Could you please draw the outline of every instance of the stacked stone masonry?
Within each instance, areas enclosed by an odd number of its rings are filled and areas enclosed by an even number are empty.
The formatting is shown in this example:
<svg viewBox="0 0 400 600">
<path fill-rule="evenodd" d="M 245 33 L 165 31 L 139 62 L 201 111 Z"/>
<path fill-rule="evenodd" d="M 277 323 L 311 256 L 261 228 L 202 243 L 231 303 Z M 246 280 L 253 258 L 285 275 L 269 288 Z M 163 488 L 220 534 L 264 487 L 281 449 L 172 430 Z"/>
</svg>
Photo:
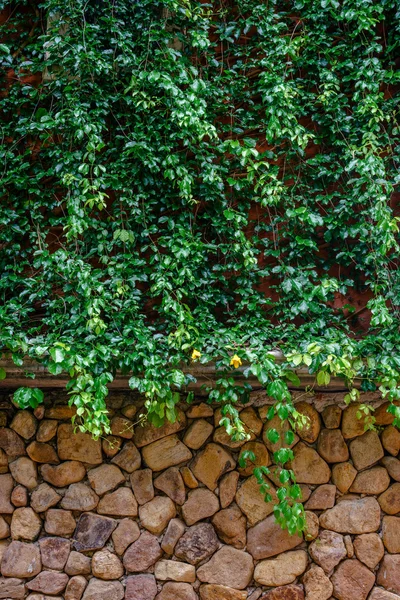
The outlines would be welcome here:
<svg viewBox="0 0 400 600">
<path fill-rule="evenodd" d="M 279 467 L 273 464 L 273 453 L 281 443 L 271 444 L 265 434 L 269 427 L 281 428 L 279 421 L 265 422 L 269 403 L 256 400 L 242 409 L 241 415 L 251 437 L 249 442 L 233 443 L 219 424 L 221 411 L 202 402 L 179 408 L 179 419 L 160 428 L 137 424 L 142 404 L 127 394 L 113 394 L 109 403 L 113 434 L 99 441 L 72 430 L 73 411 L 60 395 L 49 394 L 46 405 L 33 411 L 17 411 L 5 395 L 0 406 L 0 599 L 59 600 L 322 600 L 400 600 L 400 432 L 391 425 L 392 419 L 381 402 L 376 404 L 376 430 L 366 432 L 356 404 L 345 408 L 339 394 L 325 394 L 297 402 L 297 410 L 308 417 L 307 426 L 295 432 L 293 470 L 302 489 L 308 527 L 305 535 L 290 536 L 274 522 L 273 503 L 265 503 L 252 472 L 254 465 L 239 466 L 239 455 L 249 449 L 256 455 L 256 465 L 269 465 L 272 497 L 279 482 Z"/>
</svg>

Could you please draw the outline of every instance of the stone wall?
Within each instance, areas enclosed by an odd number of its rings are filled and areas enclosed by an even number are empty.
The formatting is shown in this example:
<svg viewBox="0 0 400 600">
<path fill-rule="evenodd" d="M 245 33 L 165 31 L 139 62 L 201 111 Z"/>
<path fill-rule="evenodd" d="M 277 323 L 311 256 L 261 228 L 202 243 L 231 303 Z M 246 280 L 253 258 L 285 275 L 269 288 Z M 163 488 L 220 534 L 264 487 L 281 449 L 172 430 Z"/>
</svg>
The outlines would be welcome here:
<svg viewBox="0 0 400 600">
<path fill-rule="evenodd" d="M 309 417 L 308 427 L 295 433 L 293 469 L 301 486 L 307 514 L 308 534 L 291 537 L 274 523 L 272 504 L 266 504 L 261 496 L 250 465 L 240 469 L 238 458 L 241 452 L 252 449 L 259 464 L 270 465 L 272 494 L 278 482 L 277 467 L 271 463 L 274 447 L 265 436 L 267 408 L 260 400 L 244 408 L 241 413 L 253 440 L 244 444 L 232 443 L 219 424 L 220 412 L 203 403 L 181 407 L 179 422 L 158 428 L 134 426 L 140 406 L 129 394 L 114 394 L 110 399 L 113 436 L 98 442 L 81 433 L 74 434 L 70 419 L 72 414 L 61 395 L 49 396 L 45 407 L 31 411 L 16 411 L 5 397 L 0 404 L 0 547 L 1 561 L 0 598 L 91 600 L 297 600 L 400 600 L 400 462 L 396 457 L 400 449 L 400 432 L 390 424 L 391 418 L 381 405 L 376 411 L 378 431 L 364 432 L 364 421 L 357 418 L 358 407 L 340 408 L 342 396 L 328 395 L 297 404 L 298 410 Z"/>
</svg>

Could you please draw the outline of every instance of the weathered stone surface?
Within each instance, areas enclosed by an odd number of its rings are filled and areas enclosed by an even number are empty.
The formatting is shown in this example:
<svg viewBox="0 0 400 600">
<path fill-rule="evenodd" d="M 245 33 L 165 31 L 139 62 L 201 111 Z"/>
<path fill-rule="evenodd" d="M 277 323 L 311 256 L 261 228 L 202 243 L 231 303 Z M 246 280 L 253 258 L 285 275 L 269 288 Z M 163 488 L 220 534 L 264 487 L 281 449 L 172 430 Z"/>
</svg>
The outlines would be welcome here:
<svg viewBox="0 0 400 600">
<path fill-rule="evenodd" d="M 238 490 L 235 499 L 242 512 L 246 515 L 249 525 L 254 525 L 258 522 L 264 519 L 273 512 L 274 504 L 276 504 L 276 495 L 275 488 L 270 484 L 269 494 L 270 493 L 272 497 L 271 502 L 266 502 L 264 496 L 260 490 L 260 486 L 254 476 L 247 478 Z"/>
<path fill-rule="evenodd" d="M 57 464 L 60 462 L 57 454 L 53 447 L 50 444 L 33 441 L 26 449 L 28 456 L 34 461 L 38 463 Z"/>
<path fill-rule="evenodd" d="M 333 585 L 320 566 L 313 565 L 303 578 L 303 583 L 306 593 L 307 600 L 327 600 L 331 597 L 333 590 Z"/>
<path fill-rule="evenodd" d="M 386 490 L 390 483 L 390 478 L 386 469 L 378 466 L 358 473 L 349 491 L 352 493 L 359 493 L 369 495 L 378 495 Z"/>
<path fill-rule="evenodd" d="M 214 443 L 209 443 L 204 449 L 197 454 L 192 463 L 191 468 L 196 478 L 209 488 L 212 492 L 217 487 L 218 481 L 221 476 L 235 468 L 236 464 L 230 453 L 219 445 Z"/>
<path fill-rule="evenodd" d="M 371 466 L 378 462 L 384 455 L 384 452 L 378 435 L 376 431 L 368 431 L 361 436 L 357 438 L 350 443 L 350 451 L 353 462 L 356 469 L 361 470 Z"/>
<path fill-rule="evenodd" d="M 68 536 L 74 532 L 76 523 L 71 511 L 68 511 L 60 509 L 55 509 L 51 508 L 46 512 L 45 529 L 46 533 L 51 535 Z"/>
<path fill-rule="evenodd" d="M 60 405 L 56 406 L 50 407 L 45 410 L 45 417 L 49 419 L 62 420 L 69 420 L 76 415 L 76 406 Z"/>
<path fill-rule="evenodd" d="M 151 469 L 145 469 L 141 470 L 137 470 L 131 474 L 130 479 L 131 483 L 137 502 L 141 505 L 146 503 L 153 499 L 154 495 L 154 490 L 152 477 L 152 473 Z"/>
<path fill-rule="evenodd" d="M 240 417 L 244 425 L 244 428 L 249 440 L 254 440 L 261 432 L 262 426 L 262 422 L 258 417 L 256 413 L 252 407 L 247 407 L 240 412 Z M 213 437 L 213 441 L 233 449 L 241 447 L 245 444 L 246 440 L 233 441 L 231 437 L 227 432 L 225 426 L 221 426 L 216 429 Z M 221 412 L 221 419 L 223 416 Z"/>
<path fill-rule="evenodd" d="M 133 441 L 137 447 L 141 447 L 146 446 L 158 440 L 176 433 L 185 428 L 186 424 L 186 417 L 183 411 L 178 408 L 176 412 L 177 418 L 174 423 L 167 421 L 160 427 L 156 427 L 148 422 L 143 426 L 136 426 L 135 428 Z"/>
<path fill-rule="evenodd" d="M 362 410 L 360 411 L 360 403 L 352 403 L 343 411 L 342 422 L 342 433 L 344 438 L 347 439 L 355 438 L 355 437 L 363 435 L 365 432 L 366 421 L 367 417 Z"/>
<path fill-rule="evenodd" d="M 340 425 L 342 414 L 342 410 L 337 404 L 333 404 L 326 407 L 322 412 L 322 417 L 324 424 L 327 429 L 335 429 L 340 427 Z"/>
<path fill-rule="evenodd" d="M 190 527 L 180 538 L 175 548 L 175 556 L 193 565 L 196 565 L 200 562 L 210 557 L 219 547 L 219 542 L 213 527 L 210 523 L 203 523 Z M 164 550 L 164 545 L 161 546 Z"/>
<path fill-rule="evenodd" d="M 197 419 L 190 425 L 186 432 L 184 436 L 183 441 L 185 445 L 194 450 L 198 450 L 206 441 L 209 438 L 213 431 L 213 427 L 210 423 L 203 419 Z"/>
<path fill-rule="evenodd" d="M 251 461 L 248 459 L 245 460 L 246 466 L 242 468 L 239 466 L 238 471 L 240 475 L 248 477 L 252 475 L 255 467 L 262 466 L 269 466 L 271 462 L 268 451 L 266 447 L 263 443 L 255 441 L 251 441 L 243 445 L 241 449 L 238 461 L 240 466 L 241 459 L 245 452 L 252 452 L 255 456 L 255 460 Z"/>
<path fill-rule="evenodd" d="M 148 445 L 143 448 L 142 453 L 143 458 L 147 465 L 154 471 L 160 471 L 187 461 L 191 459 L 192 455 L 191 451 L 182 443 L 176 435 L 170 435 L 172 436 L 165 437 Z"/>
<path fill-rule="evenodd" d="M 12 541 L 4 553 L 1 564 L 1 573 L 5 577 L 30 578 L 37 575 L 41 570 L 42 566 L 39 547 L 35 544 Z"/>
<path fill-rule="evenodd" d="M 57 466 L 47 465 L 48 464 L 42 465 L 40 470 L 43 479 L 52 485 L 61 488 L 80 481 L 86 476 L 86 470 L 83 464 L 77 461 L 67 461 Z"/>
<path fill-rule="evenodd" d="M 263 431 L 263 440 L 268 450 L 272 453 L 276 452 L 283 447 L 288 448 L 288 447 L 292 448 L 299 440 L 299 436 L 295 433 L 293 441 L 289 446 L 285 441 L 285 434 L 291 429 L 289 424 L 287 420 L 282 421 L 277 414 L 273 418 L 265 423 Z M 270 442 L 268 438 L 268 431 L 271 429 L 275 429 L 279 433 L 280 437 L 278 441 L 274 443 Z M 262 409 L 260 409 L 260 417 L 262 414 Z"/>
<path fill-rule="evenodd" d="M 39 540 L 39 544 L 42 562 L 42 566 L 47 569 L 58 570 L 63 570 L 69 557 L 70 549 L 70 540 L 57 537 L 44 537 Z"/>
<path fill-rule="evenodd" d="M 369 597 L 369 600 L 400 600 L 400 596 L 397 595 L 377 587 L 372 590 L 372 591 Z"/>
<path fill-rule="evenodd" d="M 340 492 L 345 493 L 349 490 L 357 475 L 357 471 L 350 462 L 347 462 L 334 465 L 332 471 L 332 481 L 336 486 Z"/>
<path fill-rule="evenodd" d="M 355 553 L 354 550 L 354 548 L 351 537 L 350 535 L 345 535 L 344 538 L 344 542 L 346 549 L 348 558 L 353 558 Z M 370 534 L 366 534 L 364 535 L 368 535 Z"/>
<path fill-rule="evenodd" d="M 386 513 L 390 515 L 394 515 L 400 512 L 400 483 L 394 483 L 383 493 L 379 496 L 378 501 L 382 510 Z"/>
<path fill-rule="evenodd" d="M 386 412 L 391 403 L 389 402 L 385 402 L 375 409 L 374 416 L 376 425 L 382 426 L 385 425 L 389 425 L 393 423 L 394 418 L 393 414 Z M 395 405 L 398 405 L 398 402 L 394 402 Z"/>
<path fill-rule="evenodd" d="M 213 584 L 204 584 L 200 586 L 200 600 L 246 600 L 247 596 L 247 591 L 242 591 L 234 589 L 230 587 Z"/>
<path fill-rule="evenodd" d="M 80 600 L 86 588 L 88 583 L 85 577 L 79 575 L 71 578 L 68 583 L 64 595 L 64 600 Z"/>
<path fill-rule="evenodd" d="M 12 476 L 9 474 L 2 474 L 0 477 L 0 514 L 12 514 L 14 511 L 14 506 L 10 503 L 11 498 L 11 494 L 14 484 Z"/>
<path fill-rule="evenodd" d="M 349 457 L 349 453 L 348 448 L 340 430 L 338 429 L 323 429 L 320 433 L 318 440 L 317 448 L 318 452 L 323 459 L 329 463 L 338 463 L 347 461 Z"/>
<path fill-rule="evenodd" d="M 309 499 L 305 504 L 305 508 L 309 510 L 323 510 L 334 507 L 335 502 L 336 490 L 336 486 L 331 484 L 323 484 L 325 485 L 318 486 L 311 495 Z"/>
<path fill-rule="evenodd" d="M 171 519 L 164 534 L 161 546 L 164 552 L 169 555 L 172 555 L 179 539 L 181 538 L 185 531 L 185 526 L 183 522 L 179 519 Z M 178 555 L 178 559 L 183 557 Z"/>
<path fill-rule="evenodd" d="M 383 542 L 388 552 L 395 554 L 400 553 L 400 517 L 390 516 L 384 516 L 382 522 L 382 536 Z"/>
<path fill-rule="evenodd" d="M 25 540 L 34 541 L 38 536 L 42 527 L 42 522 L 39 516 L 30 507 L 16 508 L 12 516 L 11 527 L 11 537 L 15 540 Z"/>
<path fill-rule="evenodd" d="M 224 546 L 214 554 L 210 560 L 197 569 L 197 577 L 201 582 L 218 584 L 228 586 L 237 589 L 243 589 L 248 586 L 253 576 L 253 559 L 249 553 L 235 549 L 229 546 Z"/>
<path fill-rule="evenodd" d="M 33 579 L 26 584 L 29 589 L 34 591 L 43 593 L 51 595 L 55 595 L 61 593 L 65 588 L 68 582 L 68 576 L 64 573 L 58 573 L 50 571 L 42 571 Z"/>
<path fill-rule="evenodd" d="M 391 425 L 383 430 L 381 437 L 382 444 L 386 451 L 393 455 L 393 456 L 397 456 L 400 450 L 400 431 L 396 428 Z"/>
<path fill-rule="evenodd" d="M 96 577 L 105 580 L 112 580 L 119 579 L 125 573 L 121 562 L 117 556 L 108 550 L 96 551 L 91 560 L 92 574 Z"/>
<path fill-rule="evenodd" d="M 10 528 L 8 524 L 5 519 L 1 516 L 0 517 L 0 539 L 4 539 L 10 536 Z"/>
<path fill-rule="evenodd" d="M 24 442 L 18 434 L 14 430 L 3 427 L 0 427 L 0 448 L 4 450 L 8 457 L 16 457 L 21 456 L 26 454 Z"/>
<path fill-rule="evenodd" d="M 141 457 L 139 452 L 135 445 L 131 442 L 126 442 L 121 451 L 113 458 L 111 462 L 127 472 L 132 473 L 140 468 L 141 462 Z"/>
<path fill-rule="evenodd" d="M 55 506 L 61 500 L 61 496 L 50 486 L 46 483 L 42 483 L 34 490 L 31 496 L 31 507 L 38 513 L 44 512 L 53 506 Z"/>
<path fill-rule="evenodd" d="M 145 571 L 155 564 L 162 555 L 162 551 L 156 537 L 147 532 L 141 534 L 138 540 L 133 543 L 124 554 L 123 563 L 128 572 L 140 572 Z"/>
<path fill-rule="evenodd" d="M 379 535 L 375 533 L 369 533 L 357 536 L 354 540 L 353 544 L 355 553 L 358 559 L 371 569 L 375 568 L 382 558 L 384 554 L 384 547 L 381 539 Z"/>
<path fill-rule="evenodd" d="M 84 593 L 82 600 L 122 600 L 124 597 L 124 589 L 122 584 L 118 581 L 105 581 L 94 578 L 92 578 L 89 583 Z"/>
<path fill-rule="evenodd" d="M 192 525 L 199 521 L 215 514 L 219 509 L 219 502 L 217 497 L 209 490 L 203 488 L 199 488 L 189 492 L 187 501 L 185 503 L 182 508 L 182 515 L 185 521 L 188 526 Z"/>
<path fill-rule="evenodd" d="M 154 576 L 150 574 L 139 574 L 141 575 L 131 576 L 126 579 L 125 600 L 153 600 L 157 594 L 157 585 Z"/>
<path fill-rule="evenodd" d="M 319 520 L 318 516 L 314 513 L 310 511 L 305 511 L 306 527 L 305 534 L 305 538 L 307 541 L 311 541 L 315 539 L 318 535 L 319 531 Z"/>
<path fill-rule="evenodd" d="M 212 519 L 212 523 L 221 541 L 234 547 L 242 550 L 246 544 L 246 519 L 238 507 L 234 507 L 222 510 L 215 514 Z"/>
<path fill-rule="evenodd" d="M 193 489 L 198 488 L 199 484 L 197 480 L 193 474 L 190 468 L 186 466 L 182 466 L 184 467 L 180 467 L 180 472 L 183 479 L 184 483 L 189 489 Z"/>
<path fill-rule="evenodd" d="M 100 440 L 94 440 L 91 435 L 79 432 L 74 433 L 73 426 L 69 424 L 62 424 L 58 426 L 57 437 L 57 441 L 58 455 L 61 460 L 66 460 L 79 461 L 85 463 L 94 465 L 101 464 L 102 460 L 101 444 Z"/>
<path fill-rule="evenodd" d="M 199 404 L 190 406 L 187 412 L 186 411 L 186 416 L 191 419 L 202 418 L 212 417 L 214 412 L 211 406 L 210 406 L 205 403 L 201 403 Z"/>
<path fill-rule="evenodd" d="M 91 558 L 81 553 L 72 550 L 69 555 L 65 568 L 65 572 L 70 576 L 81 575 L 87 575 L 91 573 Z"/>
<path fill-rule="evenodd" d="M 37 428 L 37 421 L 33 414 L 27 410 L 22 410 L 17 412 L 12 421 L 10 427 L 12 429 L 20 436 L 25 439 L 28 440 L 34 436 L 36 432 Z"/>
<path fill-rule="evenodd" d="M 128 546 L 139 538 L 140 534 L 140 530 L 136 522 L 129 518 L 125 518 L 119 523 L 117 527 L 112 534 L 112 539 L 116 553 L 122 556 Z"/>
<path fill-rule="evenodd" d="M 176 513 L 175 505 L 170 498 L 162 496 L 157 496 L 149 502 L 139 507 L 139 516 L 141 524 L 147 530 L 156 535 L 160 535 L 164 530 L 170 520 L 175 517 Z"/>
<path fill-rule="evenodd" d="M 112 435 L 120 437 L 126 439 L 131 439 L 133 436 L 133 425 L 132 421 L 126 418 L 120 417 L 115 415 L 111 420 L 110 426 Z"/>
<path fill-rule="evenodd" d="M 338 565 L 340 561 L 346 557 L 347 551 L 344 542 L 343 536 L 332 531 L 325 530 L 320 533 L 319 537 L 312 542 L 309 547 L 309 553 L 313 560 L 328 574 L 332 569 Z"/>
<path fill-rule="evenodd" d="M 162 491 L 174 502 L 180 505 L 185 504 L 186 496 L 185 486 L 179 469 L 175 467 L 171 467 L 165 471 L 154 480 L 154 487 Z"/>
<path fill-rule="evenodd" d="M 280 586 L 289 584 L 294 582 L 298 576 L 302 575 L 306 569 L 308 560 L 307 553 L 303 550 L 296 550 L 291 552 L 283 553 L 275 558 L 260 561 L 255 568 L 254 577 L 255 581 L 259 584 L 269 586 Z"/>
<path fill-rule="evenodd" d="M 58 425 L 58 421 L 45 419 L 46 420 L 41 421 L 37 432 L 36 438 L 38 442 L 44 442 L 42 443 L 48 442 L 54 438 L 57 432 Z"/>
<path fill-rule="evenodd" d="M 23 456 L 10 463 L 9 467 L 12 475 L 15 480 L 26 488 L 31 491 L 36 488 L 38 484 L 37 471 L 37 467 L 35 463 L 29 458 Z M 2 485 L 0 483 L 0 490 L 2 489 Z M 0 478 L 4 478 L 3 474 Z"/>
<path fill-rule="evenodd" d="M 99 498 L 97 495 L 89 486 L 82 483 L 76 483 L 69 486 L 61 503 L 61 507 L 68 510 L 79 511 L 84 512 L 94 510 L 98 504 Z"/>
<path fill-rule="evenodd" d="M 109 515 L 121 517 L 136 517 L 138 513 L 138 508 L 136 500 L 130 488 L 125 487 L 117 489 L 113 492 L 108 493 L 100 499 L 97 510 L 98 513 L 104 515 Z"/>
<path fill-rule="evenodd" d="M 331 579 L 334 589 L 334 596 L 339 600 L 366 600 L 367 597 L 375 582 L 375 577 L 367 567 L 355 559 L 347 559 L 339 565 Z"/>
<path fill-rule="evenodd" d="M 386 468 L 391 478 L 398 482 L 400 482 L 400 460 L 391 456 L 392 457 L 385 456 L 381 461 L 382 465 Z"/>
<path fill-rule="evenodd" d="M 290 535 L 286 530 L 282 530 L 280 526 L 276 523 L 275 518 L 272 514 L 264 520 L 248 530 L 247 535 L 247 549 L 256 561 L 264 558 L 268 558 L 294 548 L 302 542 L 302 536 L 298 535 Z"/>
<path fill-rule="evenodd" d="M 196 580 L 196 574 L 194 566 L 181 562 L 170 560 L 159 560 L 155 566 L 155 576 L 157 580 L 166 581 L 172 581 L 192 583 Z"/>
<path fill-rule="evenodd" d="M 297 483 L 318 484 L 328 483 L 331 473 L 330 469 L 326 462 L 322 459 L 316 451 L 302 442 L 298 442 L 294 451 L 294 459 L 291 464 L 291 467 L 295 474 Z"/>
<path fill-rule="evenodd" d="M 305 423 L 298 424 L 296 428 L 296 432 L 299 436 L 302 439 L 308 443 L 313 443 L 317 440 L 321 427 L 321 422 L 319 414 L 312 405 L 303 401 L 295 403 L 295 408 L 297 412 L 305 417 L 306 421 Z"/>
<path fill-rule="evenodd" d="M 25 597 L 25 587 L 24 583 L 21 579 L 15 578 L 4 578 L 0 577 L 0 599 L 11 600 L 17 599 L 21 599 Z"/>
<path fill-rule="evenodd" d="M 343 500 L 333 508 L 328 510 L 320 516 L 320 526 L 340 533 L 355 534 L 370 533 L 378 530 L 380 523 L 380 508 L 378 503 L 375 498 L 367 498 L 357 500 Z"/>
<path fill-rule="evenodd" d="M 164 584 L 161 592 L 157 595 L 155 600 L 197 600 L 198 597 L 193 588 L 191 584 L 185 583 L 168 582 Z"/>
<path fill-rule="evenodd" d="M 232 471 L 224 476 L 221 480 L 219 486 L 219 496 L 222 509 L 228 507 L 234 499 L 236 494 L 239 477 L 239 473 L 236 471 Z"/>
<path fill-rule="evenodd" d="M 7 455 L 4 450 L 0 448 L 0 473 L 7 473 L 9 469 L 8 463 L 8 459 Z"/>
<path fill-rule="evenodd" d="M 117 526 L 117 522 L 112 519 L 91 513 L 85 513 L 81 515 L 77 524 L 74 536 L 74 546 L 77 551 L 86 551 L 102 549 Z"/>
<path fill-rule="evenodd" d="M 108 458 L 112 458 L 117 455 L 121 448 L 122 443 L 123 439 L 115 436 L 109 435 L 102 440 L 102 448 L 103 452 Z"/>
<path fill-rule="evenodd" d="M 115 489 L 120 485 L 125 482 L 125 478 L 120 470 L 117 466 L 108 464 L 102 464 L 101 466 L 91 469 L 88 473 L 88 478 L 91 486 L 96 493 L 96 494 L 100 496 Z"/>
<path fill-rule="evenodd" d="M 127 404 L 121 408 L 121 413 L 127 418 L 131 420 L 134 418 L 137 412 L 138 408 L 135 404 Z"/>
<path fill-rule="evenodd" d="M 290 584 L 291 585 L 276 588 L 267 592 L 267 593 L 260 598 L 260 600 L 304 600 L 304 593 L 301 587 L 296 585 Z"/>
<path fill-rule="evenodd" d="M 379 570 L 377 576 L 377 584 L 380 585 L 389 591 L 400 595 L 400 555 L 392 555 L 386 554 L 381 562 Z"/>
<path fill-rule="evenodd" d="M 28 503 L 28 491 L 24 486 L 20 485 L 17 486 L 13 488 L 11 495 L 11 501 L 14 506 L 19 507 L 26 506 Z"/>
</svg>

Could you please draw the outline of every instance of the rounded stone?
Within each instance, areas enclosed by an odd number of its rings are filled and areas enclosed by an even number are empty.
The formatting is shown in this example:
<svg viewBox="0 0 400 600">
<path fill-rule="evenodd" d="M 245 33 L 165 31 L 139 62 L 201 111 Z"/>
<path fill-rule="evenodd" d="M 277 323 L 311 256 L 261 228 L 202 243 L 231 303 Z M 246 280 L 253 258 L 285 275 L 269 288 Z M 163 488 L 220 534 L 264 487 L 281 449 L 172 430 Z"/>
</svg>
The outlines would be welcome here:
<svg viewBox="0 0 400 600">
<path fill-rule="evenodd" d="M 336 486 L 341 493 L 347 493 L 355 479 L 357 475 L 357 471 L 350 462 L 347 462 L 334 465 L 332 471 L 332 481 Z"/>
<path fill-rule="evenodd" d="M 394 515 L 400 512 L 400 483 L 395 483 L 379 496 L 378 501 L 381 508 L 384 512 L 390 515 Z"/>
<path fill-rule="evenodd" d="M 299 436 L 302 439 L 308 443 L 312 444 L 317 440 L 321 427 L 321 422 L 319 414 L 312 405 L 303 401 L 295 403 L 295 410 L 305 419 L 305 423 L 297 424 L 296 428 L 296 432 Z"/>
<path fill-rule="evenodd" d="M 339 463 L 347 461 L 349 457 L 349 451 L 345 441 L 341 432 L 339 429 L 323 429 L 320 433 L 318 440 L 317 448 L 318 452 L 323 459 L 329 463 Z"/>
<path fill-rule="evenodd" d="M 390 483 L 390 478 L 386 469 L 378 466 L 358 473 L 349 491 L 352 493 L 358 493 L 368 495 L 378 495 L 384 492 L 388 487 Z"/>
<path fill-rule="evenodd" d="M 305 590 L 307 600 L 326 600 L 330 599 L 333 591 L 333 586 L 331 582 L 324 572 L 322 568 L 313 564 L 309 571 L 306 572 L 303 578 L 303 583 Z"/>
<path fill-rule="evenodd" d="M 281 554 L 275 558 L 260 561 L 255 568 L 254 577 L 255 581 L 259 584 L 271 587 L 286 585 L 294 582 L 296 578 L 303 574 L 307 567 L 308 560 L 307 553 L 303 550 L 297 550 Z"/>
<path fill-rule="evenodd" d="M 123 563 L 127 571 L 135 573 L 145 571 L 155 564 L 162 555 L 162 551 L 156 537 L 145 531 L 134 543 L 132 543 L 124 554 Z"/>
<path fill-rule="evenodd" d="M 324 530 L 320 534 L 310 545 L 308 550 L 311 557 L 327 574 L 335 567 L 347 556 L 347 551 L 344 542 L 343 536 L 332 531 Z"/>
<path fill-rule="evenodd" d="M 180 559 L 193 565 L 196 565 L 208 558 L 218 549 L 219 545 L 218 539 L 213 527 L 210 523 L 200 523 L 189 528 L 180 538 L 175 547 L 175 556 Z"/>
<path fill-rule="evenodd" d="M 55 487 L 59 487 L 61 488 L 80 481 L 86 476 L 86 469 L 82 463 L 74 460 L 75 461 L 67 461 L 60 464 L 61 465 L 54 466 L 46 464 L 42 465 L 40 470 L 43 479 Z"/>
<path fill-rule="evenodd" d="M 254 565 L 251 555 L 246 552 L 227 546 L 224 546 L 214 554 L 210 560 L 197 569 L 197 576 L 200 581 L 206 583 L 213 583 L 228 586 L 237 589 L 245 589 L 249 584 L 253 576 Z"/>
<path fill-rule="evenodd" d="M 11 495 L 11 501 L 14 506 L 19 507 L 23 507 L 27 505 L 28 503 L 28 491 L 25 486 L 19 485 L 13 488 Z"/>
<path fill-rule="evenodd" d="M 94 554 L 91 561 L 92 572 L 95 577 L 105 580 L 112 580 L 119 579 L 125 573 L 121 562 L 116 555 L 107 550 L 101 550 Z"/>
<path fill-rule="evenodd" d="M 368 534 L 363 534 L 355 537 L 353 544 L 356 557 L 368 567 L 373 570 L 384 556 L 384 547 L 381 539 L 379 535 L 375 533 L 370 533 Z"/>
<path fill-rule="evenodd" d="M 38 536 L 42 527 L 42 522 L 39 516 L 29 507 L 25 507 L 23 508 L 17 508 L 13 514 L 11 524 L 11 537 L 15 540 L 25 540 L 34 541 Z"/>
<path fill-rule="evenodd" d="M 175 505 L 170 498 L 162 496 L 157 496 L 149 502 L 139 507 L 139 516 L 141 524 L 147 530 L 156 535 L 160 535 L 166 527 L 171 519 L 175 517 L 176 513 L 176 509 Z"/>
<path fill-rule="evenodd" d="M 355 559 L 347 559 L 340 564 L 331 578 L 334 589 L 334 596 L 339 600 L 350 600 L 353 598 L 359 600 L 366 600 L 375 582 L 375 577 L 367 567 Z"/>
</svg>

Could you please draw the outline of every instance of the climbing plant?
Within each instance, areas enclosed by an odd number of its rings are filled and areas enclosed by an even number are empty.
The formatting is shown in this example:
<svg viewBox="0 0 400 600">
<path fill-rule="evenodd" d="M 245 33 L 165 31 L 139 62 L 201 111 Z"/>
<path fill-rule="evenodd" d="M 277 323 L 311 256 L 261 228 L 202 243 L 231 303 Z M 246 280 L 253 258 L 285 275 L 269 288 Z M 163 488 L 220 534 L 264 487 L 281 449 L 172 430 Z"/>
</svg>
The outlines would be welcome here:
<svg viewBox="0 0 400 600">
<path fill-rule="evenodd" d="M 236 440 L 247 436 L 238 410 L 252 388 L 237 384 L 235 370 L 255 377 L 275 403 L 269 412 L 295 425 L 301 419 L 292 402 L 289 387 L 299 385 L 296 368 L 306 368 L 321 388 L 333 377 L 342 377 L 348 386 L 347 402 L 360 399 L 360 391 L 382 391 L 399 426 L 400 370 L 399 325 L 400 276 L 396 192 L 399 180 L 399 0 L 267 0 L 200 2 L 192 0 L 23 0 L 2 2 L 0 58 L 2 64 L 0 250 L 0 347 L 21 367 L 26 356 L 43 363 L 52 375 L 68 373 L 70 400 L 77 408 L 76 425 L 97 437 L 109 431 L 106 405 L 107 387 L 118 370 L 131 375 L 130 386 L 145 395 L 148 417 L 157 425 L 175 418 L 175 407 L 194 378 L 189 365 L 215 362 L 216 382 L 208 397 L 222 406 L 222 423 Z M 292 532 L 305 527 L 299 491 L 287 466 L 293 451 L 283 447 L 274 458 L 282 467 L 276 517 Z M 40 388 L 23 387 L 13 396 L 18 405 L 35 407 L 44 399 Z M 266 468 L 258 468 L 255 475 L 267 497 Z M 271 428 L 267 436 L 274 442 L 279 434 Z M 274 349 L 283 353 L 283 361 L 275 360 Z M 290 446 L 292 432 L 283 440 Z"/>
</svg>

